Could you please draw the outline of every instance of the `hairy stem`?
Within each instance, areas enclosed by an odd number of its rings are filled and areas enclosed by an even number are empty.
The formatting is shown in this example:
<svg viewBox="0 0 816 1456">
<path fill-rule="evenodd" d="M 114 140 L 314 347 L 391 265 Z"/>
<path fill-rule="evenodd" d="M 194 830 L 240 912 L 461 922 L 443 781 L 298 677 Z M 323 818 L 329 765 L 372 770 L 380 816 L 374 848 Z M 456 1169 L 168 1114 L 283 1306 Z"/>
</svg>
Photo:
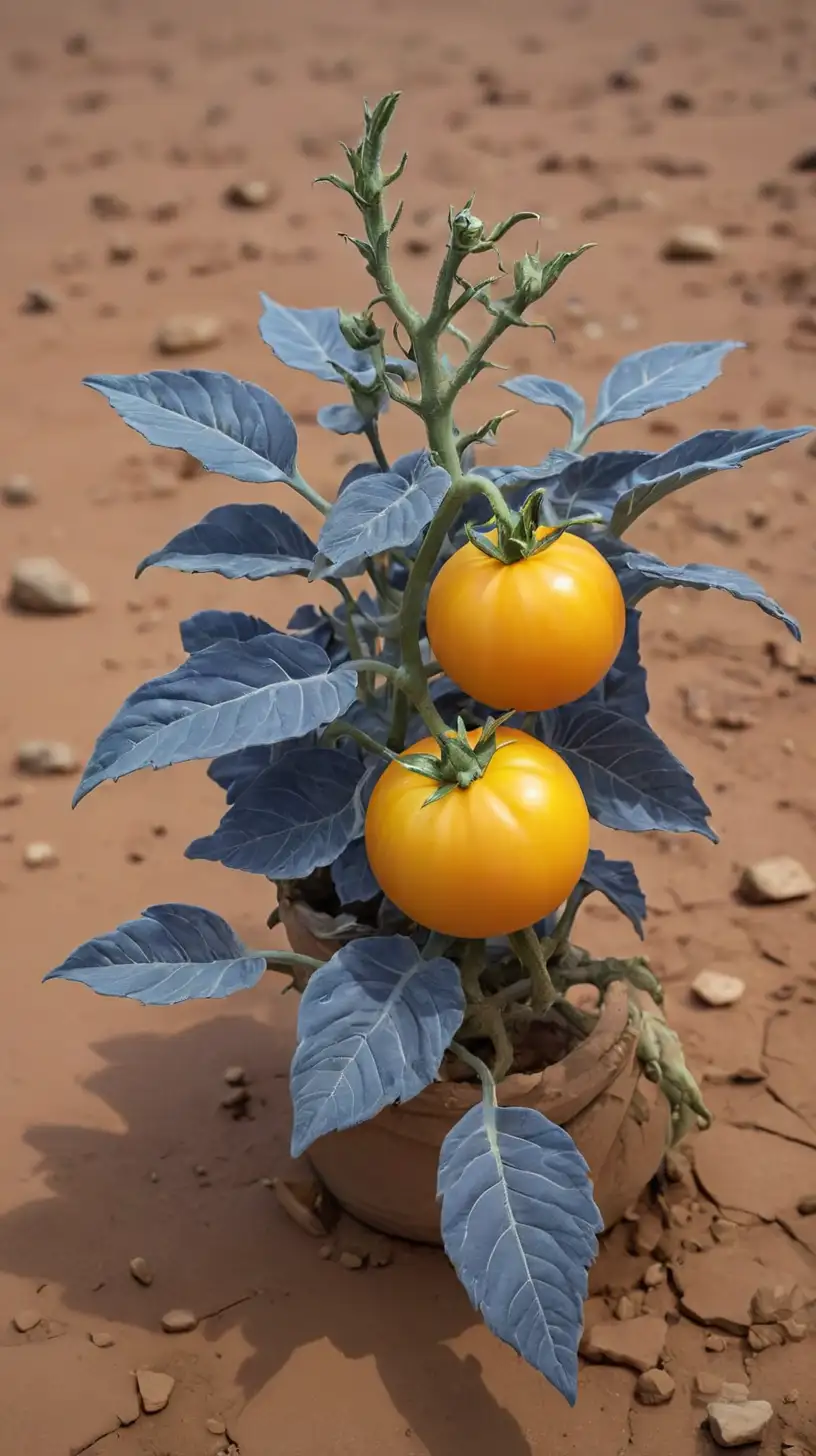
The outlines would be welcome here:
<svg viewBox="0 0 816 1456">
<path fill-rule="evenodd" d="M 382 445 L 377 420 L 373 419 L 367 422 L 365 428 L 365 434 L 370 444 L 377 464 L 382 472 L 387 472 L 391 469 Z"/>
<path fill-rule="evenodd" d="M 510 943 L 520 963 L 530 974 L 533 1009 L 537 1012 L 545 1012 L 558 997 L 549 974 L 546 957 L 538 936 L 531 926 L 509 936 Z"/>
</svg>

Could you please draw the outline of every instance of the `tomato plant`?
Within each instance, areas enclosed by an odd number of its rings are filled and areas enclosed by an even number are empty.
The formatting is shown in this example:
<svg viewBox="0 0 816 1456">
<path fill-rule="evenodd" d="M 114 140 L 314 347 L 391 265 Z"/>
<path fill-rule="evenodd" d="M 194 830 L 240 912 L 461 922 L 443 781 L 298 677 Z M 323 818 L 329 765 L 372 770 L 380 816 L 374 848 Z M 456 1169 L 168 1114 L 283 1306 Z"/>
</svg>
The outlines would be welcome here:
<svg viewBox="0 0 816 1456">
<path fill-rule="evenodd" d="M 482 773 L 464 790 L 454 789 L 430 803 L 427 777 L 406 771 L 402 760 L 424 754 L 441 755 L 438 741 L 428 737 L 388 767 L 375 785 L 366 816 L 365 842 L 369 861 L 380 888 L 412 921 L 461 939 L 507 935 L 544 919 L 565 902 L 582 875 L 589 849 L 589 816 L 579 784 L 562 758 L 537 740 L 519 730 L 503 727 L 495 734 L 495 747 Z M 478 729 L 464 735 L 471 746 L 478 744 Z"/>
<path fill-rule="evenodd" d="M 281 947 L 247 948 L 222 917 L 197 905 L 163 904 L 79 947 L 48 975 L 151 1005 L 226 996 L 257 984 L 267 970 L 284 970 L 302 993 L 292 1071 L 293 1154 L 455 1075 L 481 1082 L 483 1095 L 443 1141 L 439 1171 L 442 1234 L 452 1263 L 487 1323 L 574 1402 L 582 1301 L 601 1223 L 587 1166 L 568 1133 L 533 1108 L 498 1105 L 495 1085 L 545 1041 L 577 1049 L 600 1014 L 577 1010 L 567 994 L 578 976 L 603 996 L 611 981 L 623 982 L 642 1071 L 661 1088 L 675 1140 L 709 1118 L 675 1037 L 638 996 L 662 990 L 642 957 L 596 959 L 574 944 L 576 919 L 588 894 L 604 893 L 642 937 L 646 905 L 632 864 L 588 848 L 587 817 L 612 830 L 698 833 L 713 839 L 708 809 L 689 775 L 652 728 L 638 633 L 643 601 L 656 587 L 714 589 L 753 603 L 798 637 L 798 624 L 746 574 L 711 564 L 671 564 L 626 542 L 628 527 L 670 493 L 797 439 L 803 428 L 705 430 L 663 451 L 586 451 L 597 430 L 688 398 L 714 381 L 734 342 L 669 343 L 625 357 L 602 381 L 593 415 L 574 386 L 533 374 L 506 380 L 505 390 L 569 419 L 569 439 L 531 465 L 488 466 L 478 450 L 494 442 L 509 412 L 464 427 L 464 396 L 510 331 L 537 322 L 530 314 L 585 249 L 521 256 L 496 291 L 496 254 L 509 233 L 536 215 L 517 212 L 488 228 L 466 205 L 450 213 L 447 243 L 425 313 L 408 300 L 396 278 L 390 243 L 401 213 L 386 206 L 406 162 L 386 171 L 382 154 L 396 95 L 366 110 L 363 139 L 346 153 L 350 175 L 326 178 L 359 210 L 362 236 L 352 239 L 372 280 L 373 301 L 356 314 L 322 306 L 295 310 L 264 296 L 260 333 L 279 360 L 349 394 L 318 411 L 319 426 L 359 441 L 362 457 L 326 494 L 306 478 L 294 419 L 266 389 L 209 369 L 158 370 L 86 380 L 149 443 L 185 451 L 210 471 L 296 495 L 294 517 L 270 501 L 221 504 L 140 564 L 258 582 L 281 576 L 323 583 L 329 606 L 301 603 L 286 625 L 232 610 L 202 610 L 180 624 L 184 661 L 133 691 L 99 737 L 74 798 L 139 769 L 204 759 L 227 801 L 220 825 L 188 846 L 187 855 L 258 875 L 318 933 L 345 942 L 325 960 Z M 389 407 L 407 410 L 424 429 L 417 450 L 392 459 L 380 429 Z M 479 332 L 473 340 L 459 327 L 468 310 Z M 485 703 L 507 711 L 498 723 L 485 714 Z"/>
<path fill-rule="evenodd" d="M 626 616 L 624 597 L 614 571 L 592 543 L 568 531 L 558 536 L 554 528 L 538 527 L 534 538 L 540 549 L 509 564 L 483 550 L 477 538 L 459 548 L 445 563 L 431 586 L 427 607 L 427 629 L 430 646 L 442 668 L 468 696 L 493 708 L 541 711 L 575 701 L 595 687 L 612 667 L 623 644 Z"/>
</svg>

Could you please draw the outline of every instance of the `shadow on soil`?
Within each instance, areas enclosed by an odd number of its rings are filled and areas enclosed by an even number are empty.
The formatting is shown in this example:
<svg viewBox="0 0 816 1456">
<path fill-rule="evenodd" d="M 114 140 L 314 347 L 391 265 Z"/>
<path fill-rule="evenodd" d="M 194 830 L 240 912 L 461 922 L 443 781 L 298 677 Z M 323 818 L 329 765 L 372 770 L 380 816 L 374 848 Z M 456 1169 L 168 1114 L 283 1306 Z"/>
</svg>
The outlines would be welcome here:
<svg viewBox="0 0 816 1456">
<path fill-rule="evenodd" d="M 108 1105 L 99 1117 L 109 1128 L 39 1124 L 26 1133 L 50 1196 L 25 1203 L 0 1218 L 0 1267 L 38 1284 L 58 1284 L 68 1307 L 87 1319 L 89 1330 L 114 1322 L 158 1332 L 162 1313 L 173 1307 L 191 1307 L 201 1319 L 204 1338 L 215 1340 L 236 1325 L 253 1351 L 237 1375 L 247 1400 L 259 1392 L 300 1346 L 325 1338 L 349 1361 L 374 1356 L 382 1382 L 405 1422 L 434 1456 L 503 1452 L 501 1456 L 530 1456 L 530 1447 L 514 1417 L 497 1403 L 483 1384 L 480 1363 L 472 1356 L 461 1358 L 445 1344 L 477 1320 L 443 1255 L 436 1251 L 399 1244 L 391 1267 L 355 1274 L 319 1258 L 319 1244 L 289 1222 L 260 1178 L 288 1172 L 289 1119 L 287 1084 L 289 1038 L 251 1018 L 226 1016 L 171 1035 L 140 1034 L 96 1044 L 92 1049 L 104 1065 L 87 1080 L 87 1090 Z M 250 1118 L 236 1121 L 220 1108 L 224 1068 L 237 1063 L 248 1069 L 253 1094 Z M 155 1274 L 151 1287 L 137 1286 L 127 1267 L 135 1255 L 145 1257 Z"/>
</svg>

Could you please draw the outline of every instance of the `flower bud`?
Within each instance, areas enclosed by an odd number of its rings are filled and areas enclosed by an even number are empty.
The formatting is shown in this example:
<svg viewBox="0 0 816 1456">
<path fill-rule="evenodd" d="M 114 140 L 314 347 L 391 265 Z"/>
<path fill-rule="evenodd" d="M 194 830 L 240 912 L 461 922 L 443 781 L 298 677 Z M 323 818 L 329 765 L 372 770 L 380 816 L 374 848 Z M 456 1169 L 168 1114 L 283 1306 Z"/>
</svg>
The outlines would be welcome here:
<svg viewBox="0 0 816 1456">
<path fill-rule="evenodd" d="M 384 337 L 384 331 L 377 326 L 370 313 L 348 314 L 340 311 L 339 326 L 343 337 L 351 348 L 360 351 L 366 351 L 377 347 L 381 344 Z"/>
<path fill-rule="evenodd" d="M 452 240 L 455 246 L 461 249 L 469 249 L 481 242 L 484 236 L 484 223 L 470 212 L 469 208 L 464 208 L 452 219 Z"/>
</svg>

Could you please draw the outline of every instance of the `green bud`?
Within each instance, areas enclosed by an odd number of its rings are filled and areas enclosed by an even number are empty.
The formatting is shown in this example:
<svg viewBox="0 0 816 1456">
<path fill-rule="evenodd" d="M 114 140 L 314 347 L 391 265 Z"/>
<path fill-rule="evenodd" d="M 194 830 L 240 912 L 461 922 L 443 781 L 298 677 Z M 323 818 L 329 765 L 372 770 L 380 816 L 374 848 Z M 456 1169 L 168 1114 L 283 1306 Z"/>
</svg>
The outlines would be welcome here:
<svg viewBox="0 0 816 1456">
<path fill-rule="evenodd" d="M 378 327 L 370 313 L 350 314 L 340 311 L 339 326 L 343 337 L 352 349 L 360 351 L 366 351 L 376 348 L 382 343 L 384 336 L 384 331 Z"/>
<path fill-rule="evenodd" d="M 468 250 L 474 247 L 483 240 L 485 228 L 483 222 L 471 213 L 467 206 L 454 216 L 451 223 L 452 240 L 455 247 L 464 250 Z"/>
</svg>

